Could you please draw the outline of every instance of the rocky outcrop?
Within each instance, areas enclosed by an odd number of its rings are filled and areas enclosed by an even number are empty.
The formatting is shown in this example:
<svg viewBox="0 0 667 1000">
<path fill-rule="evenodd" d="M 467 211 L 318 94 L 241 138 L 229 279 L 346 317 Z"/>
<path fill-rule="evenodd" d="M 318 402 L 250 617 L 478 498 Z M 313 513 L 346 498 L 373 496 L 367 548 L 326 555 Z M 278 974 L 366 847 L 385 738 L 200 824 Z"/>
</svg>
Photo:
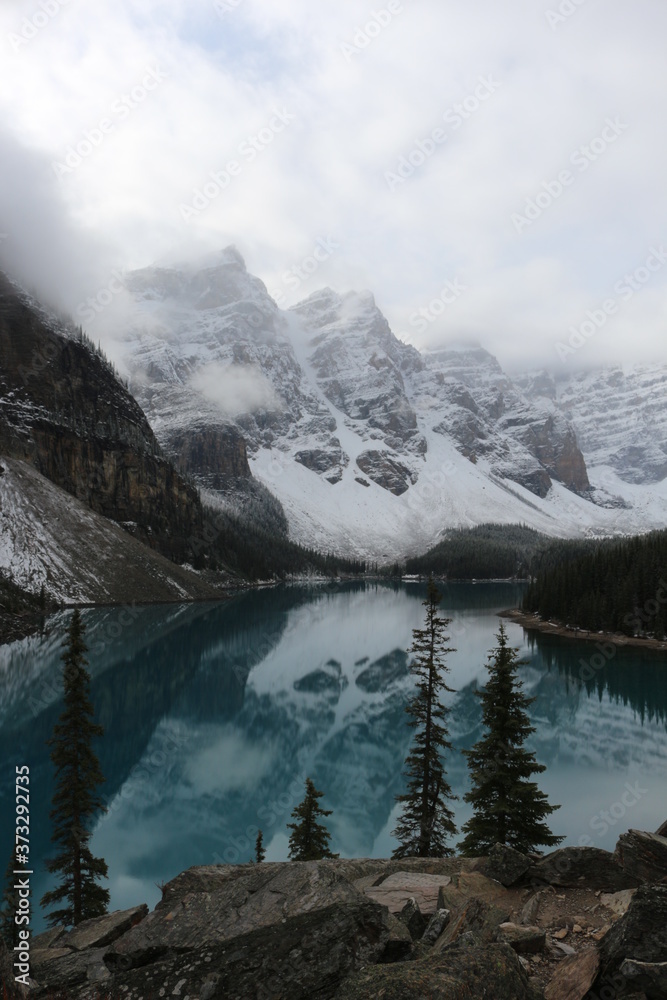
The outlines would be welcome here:
<svg viewBox="0 0 667 1000">
<path fill-rule="evenodd" d="M 409 489 L 410 485 L 417 481 L 417 475 L 387 452 L 368 450 L 359 455 L 357 459 L 357 466 L 372 480 L 384 489 L 397 496 L 401 495 Z"/>
<path fill-rule="evenodd" d="M 616 847 L 615 854 L 622 868 L 640 882 L 667 878 L 667 837 L 656 834 L 634 830 L 630 830 L 620 837 Z"/>
<path fill-rule="evenodd" d="M 102 356 L 73 332 L 63 335 L 13 288 L 5 278 L 0 275 L 0 453 L 32 463 L 40 473 L 97 512 L 128 527 L 145 542 L 170 557 L 183 561 L 188 557 L 191 538 L 202 531 L 202 513 L 196 491 L 178 473 L 162 453 L 142 411 Z"/>
<path fill-rule="evenodd" d="M 180 472 L 196 479 L 204 487 L 212 489 L 224 489 L 231 479 L 246 479 L 251 477 L 245 440 L 235 427 L 227 425 L 182 428 L 174 431 L 166 438 L 165 450 Z"/>
<path fill-rule="evenodd" d="M 543 888 L 535 894 L 533 873 L 542 863 L 497 846 L 491 859 L 371 859 L 211 866 L 189 869 L 164 886 L 162 900 L 150 915 L 142 907 L 86 922 L 67 934 L 57 928 L 33 940 L 31 996 L 46 997 L 60 989 L 72 1000 L 139 1000 L 148 996 L 188 996 L 193 1000 L 248 1000 L 263 997 L 287 997 L 291 1000 L 366 1000 L 370 997 L 404 1000 L 425 996 L 447 1000 L 493 996 L 494 1000 L 580 1000 L 597 997 L 664 999 L 667 962 L 667 886 L 648 883 L 609 896 L 594 887 L 598 873 L 608 885 L 610 868 L 595 852 L 569 856 L 565 848 L 540 868 Z M 480 872 L 495 866 L 499 874 L 508 870 L 524 884 L 507 887 Z M 577 874 L 576 886 L 561 885 L 565 860 Z M 527 861 L 530 870 L 516 876 Z"/>
</svg>

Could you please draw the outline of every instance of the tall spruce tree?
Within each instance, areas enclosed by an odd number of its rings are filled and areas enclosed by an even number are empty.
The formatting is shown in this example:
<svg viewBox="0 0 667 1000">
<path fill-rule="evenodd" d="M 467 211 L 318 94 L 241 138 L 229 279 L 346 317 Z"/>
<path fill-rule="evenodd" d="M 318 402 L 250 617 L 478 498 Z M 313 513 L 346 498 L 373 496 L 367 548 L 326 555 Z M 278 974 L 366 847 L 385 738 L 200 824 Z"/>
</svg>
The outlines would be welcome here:
<svg viewBox="0 0 667 1000">
<path fill-rule="evenodd" d="M 473 815 L 461 829 L 466 834 L 459 846 L 461 853 L 472 856 L 486 855 L 496 843 L 507 845 L 525 853 L 540 845 L 549 846 L 557 845 L 564 839 L 552 833 L 544 820 L 559 807 L 551 805 L 531 777 L 546 770 L 523 745 L 528 736 L 534 732 L 526 710 L 535 699 L 525 696 L 517 676 L 518 650 L 509 646 L 507 634 L 501 622 L 497 636 L 498 644 L 490 654 L 487 666 L 489 678 L 484 690 L 476 692 L 482 703 L 485 734 L 471 750 L 464 751 L 468 761 L 472 788 L 463 798 L 473 806 Z"/>
<path fill-rule="evenodd" d="M 263 834 L 261 830 L 258 830 L 255 846 L 255 863 L 259 864 L 264 862 L 266 853 L 263 843 Z"/>
<path fill-rule="evenodd" d="M 103 859 L 94 857 L 89 848 L 91 819 L 105 809 L 101 799 L 95 790 L 104 780 L 98 759 L 92 747 L 92 738 L 102 736 L 103 727 L 93 722 L 93 707 L 89 697 L 90 677 L 86 669 L 84 627 L 78 608 L 71 617 L 67 642 L 63 652 L 64 709 L 54 728 L 54 735 L 48 742 L 56 774 L 56 786 L 50 814 L 54 824 L 52 840 L 59 848 L 58 855 L 46 862 L 47 871 L 60 874 L 60 885 L 44 894 L 40 903 L 45 907 L 64 902 L 68 904 L 48 914 L 47 921 L 52 926 L 57 924 L 76 925 L 85 919 L 100 916 L 107 912 L 110 891 L 97 883 L 107 877 L 108 869 Z"/>
<path fill-rule="evenodd" d="M 17 876 L 14 871 L 20 871 L 22 866 L 18 860 L 16 848 L 14 848 L 5 872 L 3 892 L 0 904 L 0 935 L 10 951 L 19 943 L 18 932 L 19 928 L 15 921 L 15 916 L 18 911 L 19 897 L 15 887 Z"/>
<path fill-rule="evenodd" d="M 414 653 L 411 668 L 417 679 L 417 692 L 406 708 L 409 718 L 409 726 L 418 730 L 406 760 L 407 792 L 396 797 L 403 807 L 398 823 L 392 835 L 399 840 L 399 845 L 393 852 L 392 857 L 445 857 L 454 853 L 446 841 L 457 834 L 453 812 L 447 803 L 455 799 L 446 777 L 442 754 L 452 750 L 446 723 L 449 710 L 440 702 L 441 691 L 453 692 L 444 681 L 446 670 L 445 655 L 456 651 L 445 644 L 450 640 L 446 632 L 451 620 L 439 616 L 438 609 L 442 596 L 436 587 L 433 578 L 429 576 L 426 600 L 422 603 L 426 609 L 424 629 L 413 629 L 413 643 L 408 652 Z"/>
<path fill-rule="evenodd" d="M 304 800 L 293 810 L 292 817 L 297 821 L 286 825 L 292 830 L 289 841 L 289 856 L 291 860 L 300 860 L 307 861 L 328 858 L 337 858 L 338 854 L 331 853 L 329 846 L 330 834 L 324 825 L 318 822 L 318 818 L 332 815 L 332 810 L 322 810 L 318 800 L 323 796 L 323 792 L 318 791 L 310 778 L 306 778 L 306 794 Z"/>
</svg>

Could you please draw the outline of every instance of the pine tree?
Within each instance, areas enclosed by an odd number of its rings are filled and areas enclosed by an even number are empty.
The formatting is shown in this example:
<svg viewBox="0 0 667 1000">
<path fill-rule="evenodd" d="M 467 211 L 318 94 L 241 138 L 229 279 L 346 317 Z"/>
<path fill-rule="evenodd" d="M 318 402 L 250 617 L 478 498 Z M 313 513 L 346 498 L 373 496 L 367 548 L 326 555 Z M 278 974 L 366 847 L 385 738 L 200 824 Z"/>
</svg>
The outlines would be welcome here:
<svg viewBox="0 0 667 1000">
<path fill-rule="evenodd" d="M 438 616 L 438 609 L 442 596 L 429 576 L 426 600 L 422 603 L 426 609 L 424 629 L 413 629 L 413 643 L 409 650 L 414 656 L 410 668 L 417 678 L 417 693 L 405 709 L 410 717 L 409 725 L 417 730 L 410 752 L 406 759 L 407 792 L 396 797 L 403 807 L 396 829 L 391 834 L 399 840 L 399 845 L 393 852 L 392 857 L 445 857 L 453 853 L 446 840 L 456 834 L 454 815 L 447 802 L 456 799 L 446 778 L 442 754 L 452 749 L 446 723 L 448 710 L 440 701 L 441 691 L 453 691 L 446 684 L 443 676 L 447 669 L 444 657 L 455 650 L 446 646 L 449 639 L 446 630 L 451 620 Z"/>
<path fill-rule="evenodd" d="M 21 865 L 18 861 L 15 847 L 5 871 L 4 886 L 0 909 L 0 935 L 10 951 L 19 943 L 18 933 L 19 929 L 15 921 L 19 901 L 17 891 L 15 887 L 17 877 L 14 872 L 21 870 Z"/>
<path fill-rule="evenodd" d="M 67 905 L 48 914 L 47 921 L 51 926 L 61 923 L 75 925 L 86 919 L 102 915 L 108 911 L 109 891 L 96 883 L 107 876 L 108 870 L 104 859 L 93 857 L 89 847 L 91 819 L 100 811 L 105 811 L 102 801 L 94 789 L 104 781 L 98 758 L 92 748 L 92 738 L 102 736 L 103 728 L 92 721 L 93 707 L 89 697 L 90 677 L 86 669 L 84 628 L 78 608 L 71 617 L 67 643 L 63 651 L 64 709 L 48 743 L 56 773 L 56 786 L 50 815 L 54 823 L 52 841 L 59 846 L 59 853 L 45 864 L 49 873 L 60 873 L 60 885 L 44 894 L 40 903 L 46 907 L 66 901 Z"/>
<path fill-rule="evenodd" d="M 465 751 L 471 776 L 471 789 L 463 798 L 473 806 L 473 815 L 463 828 L 465 836 L 459 847 L 461 853 L 473 856 L 487 855 L 495 843 L 505 844 L 525 853 L 533 850 L 539 845 L 554 846 L 564 839 L 552 834 L 544 819 L 560 807 L 551 805 L 531 777 L 546 770 L 523 745 L 528 736 L 534 732 L 526 710 L 534 700 L 522 694 L 522 683 L 517 679 L 518 650 L 509 646 L 506 632 L 502 622 L 497 634 L 498 646 L 490 653 L 487 666 L 489 679 L 484 690 L 476 693 L 482 702 L 485 733 L 472 749 Z"/>
<path fill-rule="evenodd" d="M 261 830 L 259 830 L 257 835 L 255 847 L 255 862 L 258 864 L 264 862 L 266 853 L 263 844 L 263 835 Z"/>
<path fill-rule="evenodd" d="M 291 860 L 300 860 L 307 861 L 328 858 L 337 858 L 338 854 L 332 854 L 329 847 L 330 835 L 325 826 L 319 823 L 317 818 L 332 815 L 332 810 L 325 810 L 320 807 L 318 800 L 323 796 L 323 792 L 317 790 L 311 779 L 307 778 L 305 783 L 306 793 L 304 800 L 293 810 L 292 817 L 298 822 L 287 824 L 288 828 L 292 830 L 289 841 L 289 856 Z"/>
</svg>

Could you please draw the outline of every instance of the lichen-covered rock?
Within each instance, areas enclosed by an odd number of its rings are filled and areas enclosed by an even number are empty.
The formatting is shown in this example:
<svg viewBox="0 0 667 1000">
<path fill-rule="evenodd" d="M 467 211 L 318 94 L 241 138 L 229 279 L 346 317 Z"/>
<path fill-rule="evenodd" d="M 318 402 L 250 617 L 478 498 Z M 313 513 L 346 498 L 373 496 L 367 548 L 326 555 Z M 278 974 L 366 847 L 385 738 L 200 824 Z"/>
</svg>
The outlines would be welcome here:
<svg viewBox="0 0 667 1000">
<path fill-rule="evenodd" d="M 401 910 L 398 915 L 398 919 L 405 925 L 411 936 L 412 941 L 421 939 L 429 921 L 422 913 L 414 897 L 410 897 Z"/>
<path fill-rule="evenodd" d="M 546 932 L 538 927 L 526 925 L 518 925 L 512 922 L 506 922 L 499 925 L 498 940 L 506 942 L 519 954 L 536 954 L 544 950 L 546 939 Z"/>
<path fill-rule="evenodd" d="M 531 985 L 515 953 L 505 944 L 493 944 L 483 947 L 462 945 L 450 948 L 442 954 L 431 954 L 423 959 L 398 966 L 368 968 L 349 978 L 335 994 L 335 1000 L 380 1000 L 460 1000 L 487 997 L 496 1000 L 542 1000 L 542 993 Z"/>
<path fill-rule="evenodd" d="M 531 879 L 535 882 L 542 882 L 556 886 L 601 889 L 608 892 L 615 892 L 639 885 L 639 880 L 621 867 L 617 858 L 611 853 L 598 848 L 586 847 L 569 847 L 557 850 L 547 855 L 533 866 L 530 873 Z"/>
<path fill-rule="evenodd" d="M 532 864 L 531 859 L 508 845 L 496 844 L 492 849 L 483 870 L 484 875 L 499 882 L 506 887 L 512 886 L 519 882 L 528 871 Z"/>
<path fill-rule="evenodd" d="M 641 882 L 656 882 L 667 875 L 667 838 L 660 835 L 631 829 L 620 837 L 615 849 L 615 854 L 620 864 L 629 875 Z"/>
<path fill-rule="evenodd" d="M 618 995 L 622 996 L 645 989 L 641 982 L 630 983 L 629 978 L 622 973 L 622 965 L 629 960 L 653 965 L 667 963 L 667 885 L 644 885 L 639 887 L 634 895 L 626 913 L 612 926 L 600 943 L 601 965 L 596 985 L 615 982 Z M 661 998 L 660 992 L 654 994 L 647 991 L 651 997 Z"/>
</svg>

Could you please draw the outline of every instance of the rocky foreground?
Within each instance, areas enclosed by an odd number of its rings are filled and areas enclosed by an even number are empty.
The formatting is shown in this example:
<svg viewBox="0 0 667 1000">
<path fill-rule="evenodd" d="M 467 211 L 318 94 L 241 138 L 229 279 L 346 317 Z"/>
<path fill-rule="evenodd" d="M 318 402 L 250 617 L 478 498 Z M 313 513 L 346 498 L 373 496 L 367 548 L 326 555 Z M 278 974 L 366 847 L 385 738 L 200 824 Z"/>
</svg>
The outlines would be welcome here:
<svg viewBox="0 0 667 1000">
<path fill-rule="evenodd" d="M 4 981 L 10 996 L 81 1000 L 151 1000 L 166 996 L 194 1000 L 453 1000 L 484 998 L 495 1000 L 667 1000 L 667 825 L 655 834 L 631 831 L 621 837 L 613 854 L 594 848 L 563 848 L 543 857 L 527 857 L 499 844 L 486 859 L 341 860 L 191 868 L 164 886 L 162 900 L 150 914 L 145 906 L 84 922 L 72 930 L 54 929 L 36 937 L 31 944 L 31 987 L 16 988 L 6 951 L 0 955 Z"/>
</svg>

